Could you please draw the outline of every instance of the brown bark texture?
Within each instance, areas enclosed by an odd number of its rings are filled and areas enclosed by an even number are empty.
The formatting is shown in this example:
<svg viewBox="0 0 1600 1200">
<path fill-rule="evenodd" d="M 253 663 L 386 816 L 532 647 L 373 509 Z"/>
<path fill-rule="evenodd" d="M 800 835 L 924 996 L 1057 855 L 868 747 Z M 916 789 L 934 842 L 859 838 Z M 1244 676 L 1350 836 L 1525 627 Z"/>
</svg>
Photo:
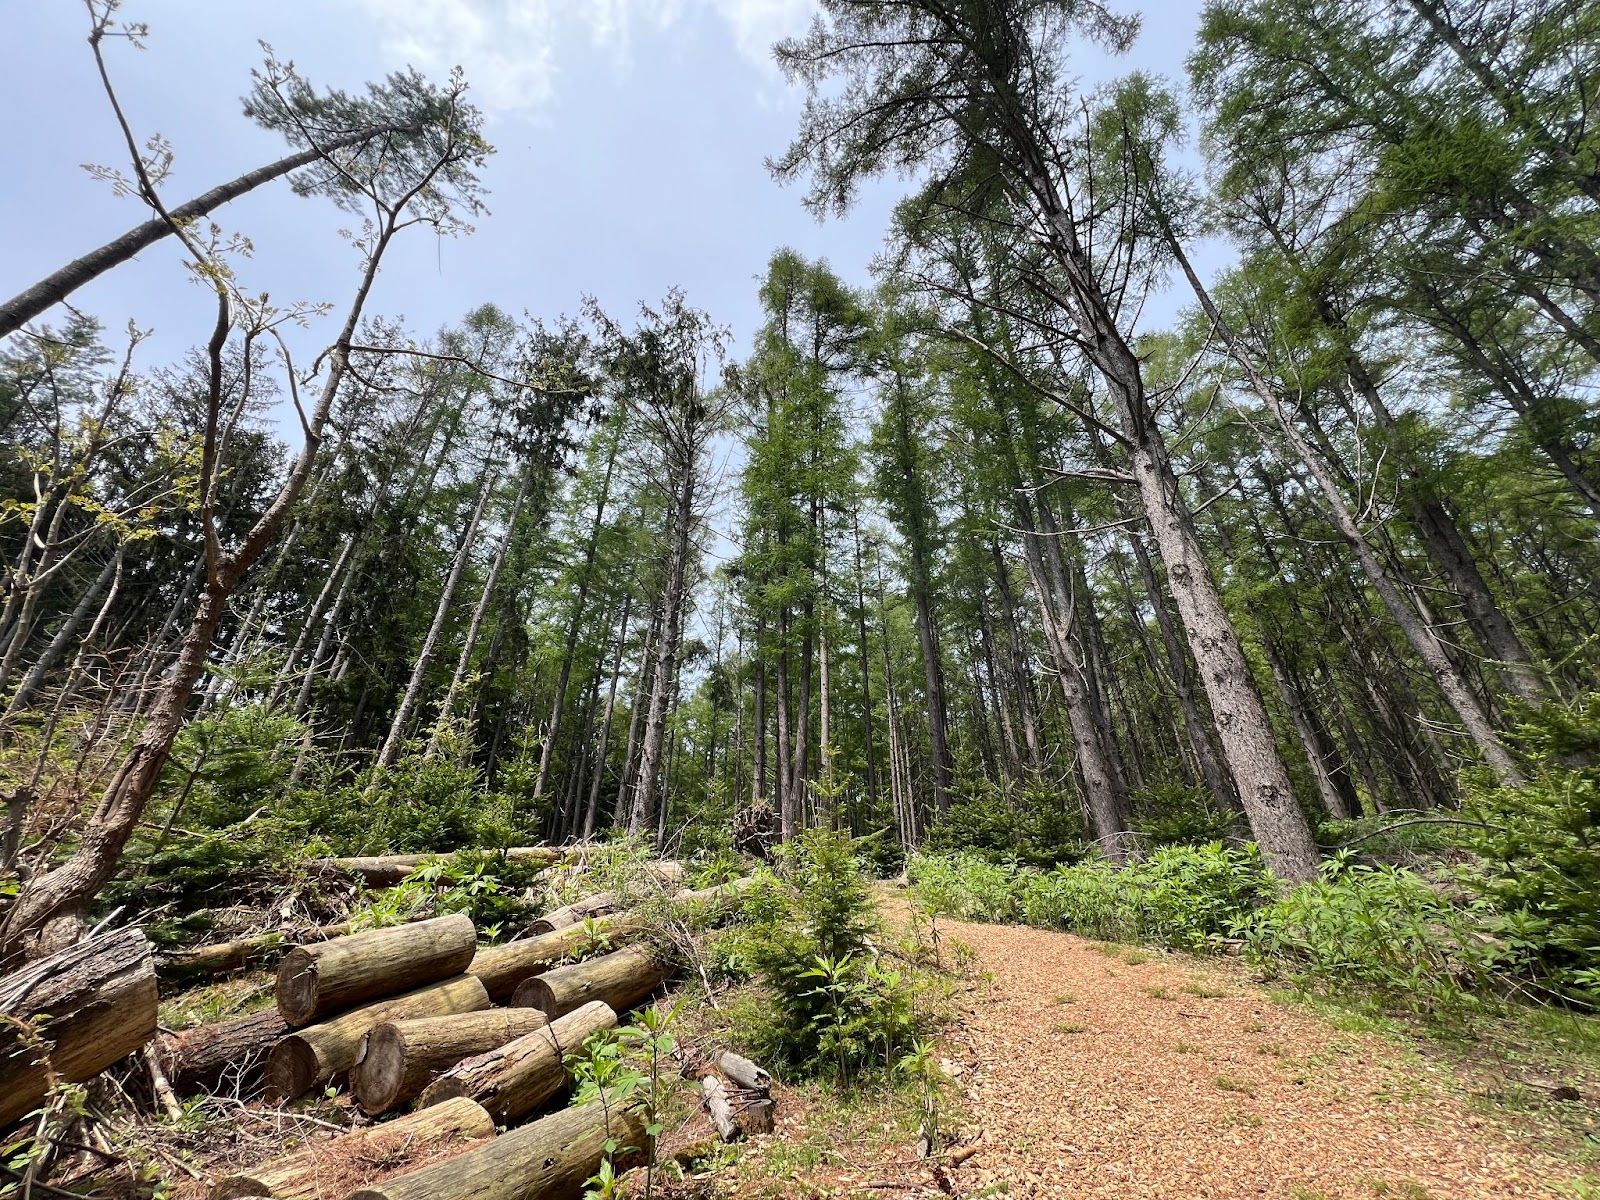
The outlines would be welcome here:
<svg viewBox="0 0 1600 1200">
<path fill-rule="evenodd" d="M 648 947 L 630 946 L 612 953 L 550 970 L 525 980 L 515 991 L 512 1002 L 515 1006 L 537 1008 L 554 1019 L 596 1000 L 602 1001 L 619 1013 L 627 1011 L 652 994 L 672 973 L 671 965 L 661 959 Z"/>
<path fill-rule="evenodd" d="M 275 994 L 279 1012 L 290 1025 L 300 1026 L 369 1001 L 461 974 L 470 966 L 476 952 L 476 929 L 469 916 L 458 914 L 411 924 L 377 929 L 293 949 L 284 957 L 277 974 Z"/>
<path fill-rule="evenodd" d="M 548 1024 L 547 1015 L 535 1009 L 490 1009 L 468 1013 L 385 1022 L 370 1029 L 351 1073 L 352 1089 L 362 1109 L 374 1116 L 398 1107 L 420 1094 L 430 1082 L 465 1059 L 495 1049 Z"/>
</svg>

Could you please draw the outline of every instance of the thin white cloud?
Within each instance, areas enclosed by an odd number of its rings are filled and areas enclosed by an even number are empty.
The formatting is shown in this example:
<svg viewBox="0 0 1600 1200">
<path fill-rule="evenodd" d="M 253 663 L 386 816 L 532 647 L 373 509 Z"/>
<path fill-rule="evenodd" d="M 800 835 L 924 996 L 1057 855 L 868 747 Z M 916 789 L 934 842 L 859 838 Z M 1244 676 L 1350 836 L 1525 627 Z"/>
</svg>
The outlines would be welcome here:
<svg viewBox="0 0 1600 1200">
<path fill-rule="evenodd" d="M 755 64 L 770 65 L 771 43 L 805 29 L 815 0 L 351 0 L 371 16 L 385 52 L 434 74 L 459 64 L 465 68 L 480 105 L 501 112 L 535 113 L 554 96 L 564 38 L 586 35 L 593 44 L 610 52 L 622 70 L 630 64 L 635 29 L 659 34 L 694 20 L 708 18 L 724 23 L 740 55 Z"/>
</svg>

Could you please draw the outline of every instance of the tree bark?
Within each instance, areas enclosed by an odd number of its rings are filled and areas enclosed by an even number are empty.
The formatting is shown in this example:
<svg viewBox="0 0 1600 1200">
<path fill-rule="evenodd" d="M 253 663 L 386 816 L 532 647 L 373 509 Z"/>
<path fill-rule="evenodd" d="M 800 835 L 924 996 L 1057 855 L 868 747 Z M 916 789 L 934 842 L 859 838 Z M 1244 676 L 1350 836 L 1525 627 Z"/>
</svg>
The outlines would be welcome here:
<svg viewBox="0 0 1600 1200">
<path fill-rule="evenodd" d="M 592 1034 L 617 1027 L 617 1014 L 602 1002 L 592 1002 L 492 1051 L 462 1061 L 425 1088 L 421 1103 L 431 1105 L 452 1097 L 467 1097 L 479 1102 L 499 1123 L 515 1123 L 567 1089 L 568 1079 L 565 1056 L 577 1052 Z"/>
<path fill-rule="evenodd" d="M 535 975 L 520 983 L 511 1001 L 515 1006 L 537 1008 L 553 1018 L 566 1014 L 599 999 L 618 1013 L 624 1013 L 652 994 L 673 972 L 670 964 L 664 961 L 649 947 L 634 946 Z"/>
<path fill-rule="evenodd" d="M 373 1026 L 386 1021 L 478 1011 L 491 1006 L 482 982 L 472 975 L 463 975 L 345 1012 L 321 1024 L 305 1026 L 279 1040 L 271 1050 L 267 1064 L 268 1097 L 284 1101 L 293 1100 L 315 1086 L 348 1071 L 357 1060 L 362 1039 Z"/>
<path fill-rule="evenodd" d="M 369 888 L 391 887 L 399 883 L 426 861 L 450 855 L 424 854 L 406 854 L 369 857 L 306 859 L 305 865 L 309 872 L 322 877 L 357 877 Z M 508 862 L 530 865 L 552 865 L 563 860 L 566 852 L 552 847 L 517 847 L 495 852 L 504 856 Z"/>
<path fill-rule="evenodd" d="M 293 949 L 286 955 L 277 972 L 275 995 L 279 1012 L 289 1024 L 297 1027 L 377 998 L 390 996 L 461 974 L 472 962 L 476 948 L 476 930 L 469 916 L 458 914 L 406 925 L 377 929 Z"/>
<path fill-rule="evenodd" d="M 420 1094 L 430 1082 L 465 1059 L 498 1048 L 549 1023 L 546 1014 L 534 1009 L 490 1009 L 469 1013 L 380 1023 L 369 1031 L 351 1073 L 351 1089 L 364 1111 L 376 1115 L 395 1109 Z"/>
<path fill-rule="evenodd" d="M 467 971 L 481 980 L 491 997 L 498 1002 L 509 999 L 524 980 L 562 962 L 571 954 L 574 948 L 587 940 L 588 934 L 582 925 L 571 925 L 555 931 L 498 946 L 480 947 Z M 637 923 L 625 913 L 595 918 L 596 924 L 614 946 L 637 931 Z"/>
<path fill-rule="evenodd" d="M 600 1104 L 589 1104 L 557 1113 L 440 1163 L 388 1179 L 383 1183 L 351 1193 L 346 1200 L 577 1200 L 607 1154 L 607 1144 L 622 1146 L 612 1160 L 619 1174 L 650 1144 L 644 1115 L 638 1108 L 622 1107 L 608 1111 Z"/>
<path fill-rule="evenodd" d="M 209 1192 L 209 1200 L 233 1200 L 240 1197 L 271 1197 L 277 1200 L 322 1200 L 370 1183 L 374 1174 L 391 1172 L 408 1161 L 434 1157 L 440 1152 L 495 1137 L 495 1123 L 486 1111 L 468 1099 L 455 1099 L 393 1121 L 331 1137 L 320 1137 L 290 1154 L 220 1179 Z"/>
<path fill-rule="evenodd" d="M 289 1032 L 289 1026 L 274 1009 L 265 1009 L 233 1020 L 197 1026 L 179 1033 L 163 1036 L 160 1043 L 161 1062 L 173 1087 L 182 1092 L 223 1089 L 245 1099 L 254 1092 L 261 1079 L 272 1042 Z"/>
<path fill-rule="evenodd" d="M 0 981 L 0 1129 L 44 1103 L 54 1080 L 83 1083 L 146 1043 L 156 1033 L 157 985 L 150 943 L 140 930 L 124 929 L 61 950 Z"/>
</svg>

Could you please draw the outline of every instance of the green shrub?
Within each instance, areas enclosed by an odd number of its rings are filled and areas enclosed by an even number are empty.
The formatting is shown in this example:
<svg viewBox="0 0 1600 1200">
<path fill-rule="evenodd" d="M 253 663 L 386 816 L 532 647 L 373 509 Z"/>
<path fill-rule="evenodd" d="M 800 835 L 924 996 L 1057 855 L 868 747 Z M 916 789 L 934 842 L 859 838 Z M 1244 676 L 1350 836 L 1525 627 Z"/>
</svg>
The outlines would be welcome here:
<svg viewBox="0 0 1600 1200">
<path fill-rule="evenodd" d="M 1462 906 L 1443 885 L 1404 868 L 1359 863 L 1346 851 L 1323 863 L 1323 879 L 1302 886 L 1238 924 L 1251 955 L 1258 960 L 1287 960 L 1306 976 L 1346 986 L 1354 982 L 1394 993 L 1409 993 L 1436 1003 L 1451 1004 L 1507 966 L 1504 950 L 1480 931 L 1485 904 Z"/>
<path fill-rule="evenodd" d="M 745 897 L 742 925 L 722 940 L 713 957 L 727 974 L 749 973 L 762 984 L 762 997 L 743 1025 L 756 1052 L 796 1074 L 830 1072 L 841 1084 L 866 1072 L 891 1070 L 918 1033 L 912 982 L 881 960 L 876 947 L 878 929 L 867 879 L 848 836 L 817 828 L 801 836 L 780 851 L 777 875 L 764 878 Z"/>
<path fill-rule="evenodd" d="M 1505 787 L 1480 777 L 1468 779 L 1469 798 L 1464 815 L 1480 824 L 1467 827 L 1466 842 L 1481 859 L 1463 872 L 1463 883 L 1494 910 L 1484 925 L 1524 971 L 1544 980 L 1565 998 L 1589 1005 L 1600 1003 L 1600 694 L 1591 694 L 1569 707 L 1551 704 L 1518 729 L 1518 741 L 1530 765 L 1529 778 L 1523 787 Z"/>
</svg>

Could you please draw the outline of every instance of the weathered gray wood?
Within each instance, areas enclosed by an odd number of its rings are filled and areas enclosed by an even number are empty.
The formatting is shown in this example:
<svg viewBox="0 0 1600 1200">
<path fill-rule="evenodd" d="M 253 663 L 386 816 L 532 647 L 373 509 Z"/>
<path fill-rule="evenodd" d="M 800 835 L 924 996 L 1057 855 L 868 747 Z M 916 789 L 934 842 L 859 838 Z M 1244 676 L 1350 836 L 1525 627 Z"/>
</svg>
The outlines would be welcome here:
<svg viewBox="0 0 1600 1200">
<path fill-rule="evenodd" d="M 728 1050 L 719 1056 L 717 1065 L 731 1082 L 740 1088 L 764 1093 L 770 1091 L 772 1080 L 769 1073 L 753 1062 Z"/>
<path fill-rule="evenodd" d="M 275 992 L 278 1010 L 290 1025 L 299 1026 L 378 998 L 399 994 L 424 984 L 457 976 L 468 968 L 476 952 L 476 930 L 469 916 L 459 914 L 406 925 L 377 929 L 295 948 L 286 955 L 278 970 Z"/>
<path fill-rule="evenodd" d="M 66 1082 L 83 1082 L 144 1045 L 157 1031 L 157 984 L 150 942 L 141 931 L 129 928 L 74 945 L 48 956 L 0 982 L 0 1128 L 34 1109 L 46 1099 L 53 1074 Z M 23 1033 L 25 1028 L 38 1030 L 44 1045 L 35 1047 Z"/>
<path fill-rule="evenodd" d="M 348 1071 L 355 1063 L 362 1039 L 373 1026 L 383 1022 L 488 1009 L 489 997 L 475 976 L 463 975 L 398 996 L 390 997 L 349 1011 L 322 1023 L 302 1028 L 280 1039 L 271 1049 L 267 1066 L 268 1096 L 280 1100 L 292 1100 L 316 1085 Z"/>
<path fill-rule="evenodd" d="M 499 1122 L 514 1123 L 565 1090 L 569 1082 L 563 1056 L 577 1051 L 593 1033 L 617 1027 L 617 1014 L 604 1003 L 594 1002 L 489 1052 L 467 1059 L 442 1075 L 424 1090 L 421 1101 L 425 1106 L 453 1096 L 468 1096 L 483 1105 Z"/>
<path fill-rule="evenodd" d="M 738 1139 L 741 1132 L 731 1109 L 728 1091 L 721 1079 L 714 1075 L 707 1075 L 701 1081 L 705 1097 L 705 1107 L 723 1142 L 731 1142 Z"/>
<path fill-rule="evenodd" d="M 546 1117 L 447 1160 L 351 1193 L 346 1200 L 575 1200 L 582 1195 L 585 1183 L 598 1170 L 608 1138 L 635 1151 L 618 1155 L 618 1173 L 639 1158 L 638 1150 L 648 1145 L 644 1115 L 635 1107 L 607 1112 L 596 1104 L 571 1108 Z"/>
<path fill-rule="evenodd" d="M 545 934 L 574 925 L 580 924 L 586 920 L 611 913 L 616 907 L 616 895 L 610 891 L 592 895 L 551 911 L 533 922 L 529 927 L 530 934 L 537 935 Z"/>
<path fill-rule="evenodd" d="M 325 1197 L 340 1197 L 366 1183 L 379 1164 L 403 1165 L 406 1158 L 416 1159 L 453 1143 L 494 1138 L 496 1128 L 488 1113 L 470 1100 L 458 1098 L 393 1121 L 331 1137 L 321 1137 L 287 1155 L 220 1179 L 210 1188 L 209 1200 L 232 1200 L 237 1197 L 262 1196 L 285 1200 L 321 1200 Z"/>
<path fill-rule="evenodd" d="M 612 953 L 548 971 L 525 980 L 513 994 L 513 1005 L 537 1008 L 554 1018 L 595 1000 L 602 1001 L 618 1012 L 625 1012 L 652 994 L 672 972 L 672 966 L 647 947 L 634 945 Z"/>
<path fill-rule="evenodd" d="M 544 1013 L 534 1009 L 489 1009 L 474 1012 L 380 1023 L 369 1030 L 351 1073 L 351 1089 L 364 1110 L 374 1115 L 389 1111 L 417 1096 L 434 1078 L 470 1057 L 495 1049 L 550 1023 Z"/>
</svg>

